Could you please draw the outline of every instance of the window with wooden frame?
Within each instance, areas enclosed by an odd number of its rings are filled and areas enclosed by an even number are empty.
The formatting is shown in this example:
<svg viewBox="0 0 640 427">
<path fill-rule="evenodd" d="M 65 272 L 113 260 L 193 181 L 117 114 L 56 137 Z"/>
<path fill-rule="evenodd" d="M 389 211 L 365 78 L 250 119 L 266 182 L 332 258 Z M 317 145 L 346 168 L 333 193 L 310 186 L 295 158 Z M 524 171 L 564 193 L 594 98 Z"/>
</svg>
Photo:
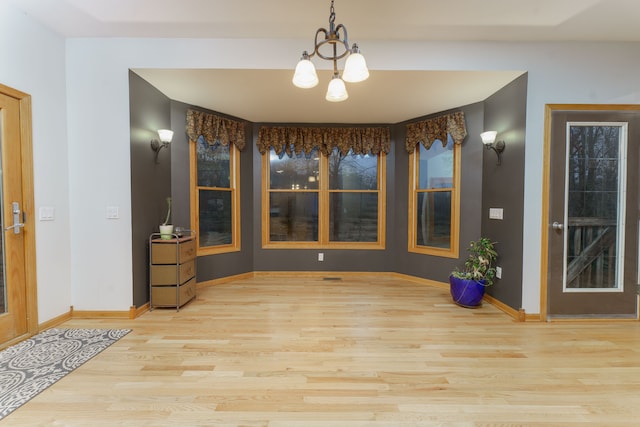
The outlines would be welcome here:
<svg viewBox="0 0 640 427">
<path fill-rule="evenodd" d="M 203 255 L 235 251 L 239 250 L 239 239 L 240 235 L 239 220 L 239 152 L 234 145 L 224 146 L 218 142 L 210 146 L 201 136 L 196 143 L 191 145 L 191 150 L 195 152 L 192 157 L 195 161 L 192 187 L 195 193 L 193 198 L 195 203 L 192 209 L 198 245 L 198 254 Z"/>
<path fill-rule="evenodd" d="M 262 132 L 263 171 L 262 212 L 262 240 L 264 248 L 304 248 L 383 249 L 385 245 L 384 231 L 385 217 L 385 153 L 361 152 L 354 143 L 355 149 L 344 145 L 340 148 L 320 144 L 308 147 L 306 151 L 296 149 L 292 146 L 279 150 L 265 141 L 265 133 Z"/>
<path fill-rule="evenodd" d="M 410 156 L 409 179 L 410 183 L 409 212 L 409 251 L 442 256 L 458 257 L 457 246 L 459 207 L 459 165 L 458 168 L 460 146 L 454 144 L 450 137 L 445 146 L 436 142 L 428 151 L 421 143 Z"/>
<path fill-rule="evenodd" d="M 408 247 L 408 251 L 418 253 L 446 257 L 457 258 L 459 253 L 460 177 L 461 142 L 467 134 L 462 113 L 457 114 L 441 116 L 407 126 L 407 142 L 406 147 L 409 152 Z"/>
<path fill-rule="evenodd" d="M 190 139 L 191 179 L 191 223 L 196 235 L 198 256 L 240 251 L 240 149 L 244 147 L 244 124 L 213 115 L 189 110 L 187 118 L 187 128 Z"/>
</svg>

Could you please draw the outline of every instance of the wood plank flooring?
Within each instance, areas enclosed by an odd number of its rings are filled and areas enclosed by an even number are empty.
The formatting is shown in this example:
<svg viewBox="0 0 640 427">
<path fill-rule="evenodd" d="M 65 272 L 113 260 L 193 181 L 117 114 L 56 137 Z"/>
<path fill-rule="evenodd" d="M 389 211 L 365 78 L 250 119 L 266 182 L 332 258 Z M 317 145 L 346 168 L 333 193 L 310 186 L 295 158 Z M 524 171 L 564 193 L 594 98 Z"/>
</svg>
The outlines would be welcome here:
<svg viewBox="0 0 640 427">
<path fill-rule="evenodd" d="M 329 427 L 475 425 L 636 426 L 640 421 L 640 322 L 518 323 L 488 304 L 478 309 L 464 309 L 453 305 L 446 290 L 385 275 L 343 276 L 342 280 L 324 280 L 320 277 L 263 276 L 200 289 L 197 298 L 181 310 L 157 309 L 134 320 L 71 320 L 60 326 L 133 328 L 131 333 L 0 422 L 0 426 L 208 426 Z"/>
</svg>

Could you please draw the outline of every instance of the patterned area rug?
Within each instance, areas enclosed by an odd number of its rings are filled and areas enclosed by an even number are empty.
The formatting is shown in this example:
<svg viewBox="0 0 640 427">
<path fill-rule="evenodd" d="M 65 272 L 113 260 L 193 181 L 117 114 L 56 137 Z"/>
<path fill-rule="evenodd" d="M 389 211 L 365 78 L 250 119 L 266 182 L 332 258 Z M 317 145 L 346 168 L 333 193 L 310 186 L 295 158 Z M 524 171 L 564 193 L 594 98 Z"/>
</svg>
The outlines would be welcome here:
<svg viewBox="0 0 640 427">
<path fill-rule="evenodd" d="M 0 420 L 41 392 L 74 370 L 130 332 L 130 329 L 62 329 L 54 328 L 45 331 L 29 339 L 0 352 Z"/>
</svg>

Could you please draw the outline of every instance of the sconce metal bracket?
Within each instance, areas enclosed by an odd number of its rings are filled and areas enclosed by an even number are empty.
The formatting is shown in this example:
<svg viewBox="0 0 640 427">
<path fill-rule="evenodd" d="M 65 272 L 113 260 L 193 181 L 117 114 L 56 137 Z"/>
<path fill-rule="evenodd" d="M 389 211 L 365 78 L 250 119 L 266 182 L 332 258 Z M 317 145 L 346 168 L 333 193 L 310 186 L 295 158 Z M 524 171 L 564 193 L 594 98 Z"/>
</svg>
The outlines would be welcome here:
<svg viewBox="0 0 640 427">
<path fill-rule="evenodd" d="M 498 159 L 497 161 L 497 165 L 501 165 L 501 154 L 504 150 L 505 148 L 505 142 L 503 141 L 496 141 L 496 142 L 489 144 L 485 145 L 487 149 L 492 149 L 496 154 Z"/>
<path fill-rule="evenodd" d="M 161 142 L 157 139 L 152 139 L 151 142 L 151 148 L 155 153 L 155 163 L 159 163 L 158 158 L 159 153 L 161 149 L 169 146 L 169 142 Z"/>
</svg>

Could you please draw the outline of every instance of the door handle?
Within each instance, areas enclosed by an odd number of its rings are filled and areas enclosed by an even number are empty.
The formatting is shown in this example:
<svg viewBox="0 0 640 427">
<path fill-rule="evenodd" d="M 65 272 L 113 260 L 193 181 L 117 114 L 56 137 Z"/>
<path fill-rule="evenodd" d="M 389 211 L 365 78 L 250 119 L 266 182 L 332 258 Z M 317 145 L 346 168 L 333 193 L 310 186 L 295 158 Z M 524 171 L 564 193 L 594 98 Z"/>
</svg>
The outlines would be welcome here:
<svg viewBox="0 0 640 427">
<path fill-rule="evenodd" d="M 13 228 L 14 234 L 20 234 L 20 230 L 24 227 L 24 223 L 21 220 L 21 213 L 20 206 L 18 202 L 13 202 L 12 204 L 13 224 L 5 228 L 5 232 Z"/>
<path fill-rule="evenodd" d="M 556 221 L 557 222 L 553 222 L 552 227 L 555 230 L 563 230 L 564 228 L 564 224 L 560 223 Z"/>
</svg>

